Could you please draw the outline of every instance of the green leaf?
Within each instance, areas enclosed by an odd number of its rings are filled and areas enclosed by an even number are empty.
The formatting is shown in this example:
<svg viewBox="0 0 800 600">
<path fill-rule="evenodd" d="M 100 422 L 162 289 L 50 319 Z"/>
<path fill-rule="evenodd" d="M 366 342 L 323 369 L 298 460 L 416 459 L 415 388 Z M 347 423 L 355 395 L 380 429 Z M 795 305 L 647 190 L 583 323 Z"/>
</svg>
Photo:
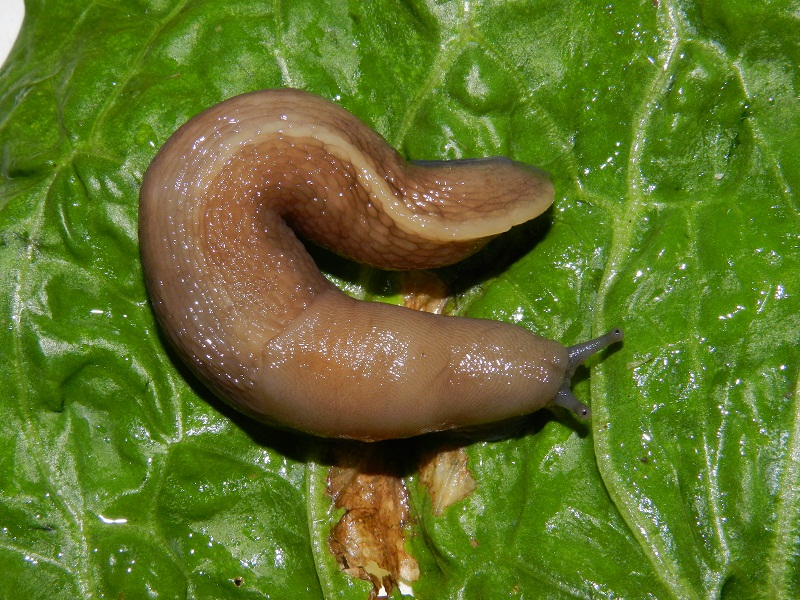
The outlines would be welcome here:
<svg viewBox="0 0 800 600">
<path fill-rule="evenodd" d="M 150 311 L 139 262 L 136 224 L 139 182 L 156 150 L 180 124 L 210 104 L 251 89 L 292 85 L 334 99 L 369 123 L 410 159 L 505 155 L 549 169 L 557 188 L 555 207 L 534 223 L 511 232 L 465 264 L 441 272 L 460 292 L 457 308 L 466 314 L 510 321 L 571 345 L 616 325 L 625 328 L 626 341 L 578 374 L 574 390 L 594 408 L 587 426 L 564 414 L 537 413 L 500 440 L 473 440 L 468 449 L 478 491 L 437 518 L 415 476 L 407 478 L 415 521 L 408 545 L 422 569 L 416 597 L 795 598 L 800 596 L 800 261 L 800 3 L 649 1 L 630 3 L 491 2 L 147 1 L 119 3 L 30 0 L 21 36 L 0 73 L 0 389 L 4 417 L 0 432 L 0 596 L 32 598 L 121 597 L 367 598 L 369 587 L 340 573 L 325 543 L 335 515 L 324 492 L 326 442 L 258 426 L 221 405 L 168 352 Z M 384 300 L 394 292 L 385 277 L 324 257 L 324 269 L 352 293 Z"/>
</svg>

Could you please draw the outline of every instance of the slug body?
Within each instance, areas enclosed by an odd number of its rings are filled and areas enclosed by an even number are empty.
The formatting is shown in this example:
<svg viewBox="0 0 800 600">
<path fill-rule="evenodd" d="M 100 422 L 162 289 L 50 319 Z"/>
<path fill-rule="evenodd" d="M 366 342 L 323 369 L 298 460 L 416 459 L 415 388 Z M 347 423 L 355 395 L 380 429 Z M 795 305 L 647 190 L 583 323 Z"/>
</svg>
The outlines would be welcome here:
<svg viewBox="0 0 800 600">
<path fill-rule="evenodd" d="M 382 304 L 357 301 L 341 293 L 322 275 L 297 237 L 310 240 L 360 262 L 387 269 L 421 269 L 451 264 L 479 249 L 491 238 L 542 213 L 552 202 L 554 190 L 545 172 L 503 158 L 416 164 L 406 162 L 375 132 L 337 105 L 305 92 L 287 89 L 253 92 L 224 101 L 190 120 L 165 143 L 146 172 L 140 195 L 139 238 L 147 285 L 158 322 L 181 358 L 221 399 L 254 418 L 322 436 L 377 440 L 500 421 L 556 403 L 587 413 L 568 389 L 581 347 L 570 349 L 515 326 L 492 321 L 434 315 Z M 604 347 L 622 336 L 612 335 L 604 342 L 589 342 Z"/>
</svg>

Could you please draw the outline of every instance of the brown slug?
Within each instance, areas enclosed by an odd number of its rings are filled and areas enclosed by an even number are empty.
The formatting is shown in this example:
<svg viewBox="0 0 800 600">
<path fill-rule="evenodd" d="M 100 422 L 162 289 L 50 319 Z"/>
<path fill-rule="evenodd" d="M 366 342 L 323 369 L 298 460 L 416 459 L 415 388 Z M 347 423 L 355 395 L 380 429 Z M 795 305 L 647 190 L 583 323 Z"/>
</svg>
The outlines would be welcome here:
<svg viewBox="0 0 800 600">
<path fill-rule="evenodd" d="M 139 237 L 146 282 L 157 320 L 172 345 L 197 376 L 228 404 L 257 419 L 321 436 L 374 440 L 407 437 L 434 431 L 492 423 L 558 403 L 586 417 L 589 411 L 569 391 L 574 369 L 589 356 L 623 337 L 618 329 L 589 342 L 568 348 L 514 325 L 488 320 L 427 314 L 400 307 L 354 300 L 338 290 L 322 275 L 298 238 L 306 239 L 359 262 L 385 269 L 422 269 L 451 264 L 478 250 L 491 238 L 541 214 L 553 202 L 554 190 L 546 172 L 504 158 L 407 163 L 384 139 L 350 113 L 321 97 L 289 88 L 254 92 L 231 98 L 190 119 L 164 144 L 147 170 L 140 192 Z"/>
</svg>

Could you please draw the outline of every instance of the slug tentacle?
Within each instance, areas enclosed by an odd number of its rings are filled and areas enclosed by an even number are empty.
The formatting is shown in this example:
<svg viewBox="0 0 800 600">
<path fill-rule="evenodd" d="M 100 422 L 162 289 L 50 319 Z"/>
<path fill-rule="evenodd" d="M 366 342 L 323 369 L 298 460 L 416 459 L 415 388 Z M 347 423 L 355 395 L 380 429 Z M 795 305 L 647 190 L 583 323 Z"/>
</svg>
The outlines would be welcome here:
<svg viewBox="0 0 800 600">
<path fill-rule="evenodd" d="M 586 361 L 591 356 L 617 342 L 622 340 L 624 336 L 623 332 L 619 327 L 611 330 L 604 335 L 582 343 L 568 347 L 567 350 L 570 364 L 573 374 L 575 369 Z"/>
<path fill-rule="evenodd" d="M 581 418 L 586 419 L 591 416 L 591 409 L 577 399 L 571 391 L 571 380 L 577 368 L 589 358 L 598 352 L 623 339 L 624 335 L 620 328 L 615 328 L 604 335 L 586 342 L 568 347 L 567 351 L 569 363 L 564 375 L 564 381 L 556 396 L 553 403 L 568 409 Z"/>
<path fill-rule="evenodd" d="M 226 402 L 260 420 L 324 436 L 372 440 L 411 436 L 430 431 L 488 423 L 531 412 L 552 403 L 572 366 L 567 348 L 515 326 L 486 320 L 444 317 L 381 304 L 355 301 L 338 291 L 319 271 L 299 238 L 310 240 L 354 260 L 385 269 L 422 269 L 451 264 L 483 247 L 493 237 L 544 212 L 553 201 L 554 189 L 545 172 L 507 159 L 489 159 L 408 163 L 364 123 L 332 102 L 298 90 L 284 89 L 247 93 L 218 104 L 188 121 L 163 145 L 146 172 L 140 195 L 139 236 L 146 282 L 157 320 L 178 354 L 202 380 Z"/>
</svg>

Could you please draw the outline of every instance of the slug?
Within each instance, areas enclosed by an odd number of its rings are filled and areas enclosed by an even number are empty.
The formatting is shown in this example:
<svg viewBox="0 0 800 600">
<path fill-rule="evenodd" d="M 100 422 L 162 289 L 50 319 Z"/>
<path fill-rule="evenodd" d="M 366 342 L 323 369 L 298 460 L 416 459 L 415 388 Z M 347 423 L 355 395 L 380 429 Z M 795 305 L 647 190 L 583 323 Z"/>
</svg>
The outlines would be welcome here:
<svg viewBox="0 0 800 600">
<path fill-rule="evenodd" d="M 554 189 L 546 172 L 504 158 L 408 163 L 378 134 L 341 107 L 313 94 L 291 89 L 273 89 L 236 96 L 193 117 L 170 137 L 148 167 L 140 190 L 139 237 L 145 280 L 158 323 L 179 356 L 211 390 L 238 410 L 264 422 L 321 436 L 374 441 L 497 422 L 557 404 L 588 417 L 589 411 L 570 391 L 570 380 L 577 366 L 592 354 L 623 337 L 620 329 L 570 349 L 513 325 L 489 320 L 433 315 L 395 306 L 354 300 L 335 288 L 319 271 L 299 238 L 319 244 L 355 261 L 385 269 L 425 269 L 453 263 L 476 251 L 497 235 L 544 212 L 553 201 Z"/>
</svg>

